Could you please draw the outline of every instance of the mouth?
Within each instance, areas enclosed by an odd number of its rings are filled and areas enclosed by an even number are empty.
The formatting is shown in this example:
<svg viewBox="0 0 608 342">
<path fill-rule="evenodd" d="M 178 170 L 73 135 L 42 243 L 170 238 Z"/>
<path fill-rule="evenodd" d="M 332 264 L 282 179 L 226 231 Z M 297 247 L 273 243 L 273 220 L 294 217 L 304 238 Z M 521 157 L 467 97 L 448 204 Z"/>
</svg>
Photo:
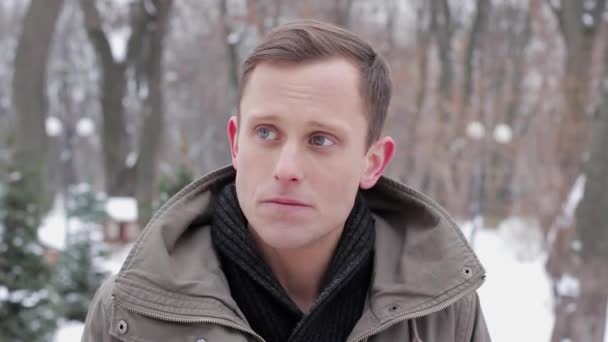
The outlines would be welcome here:
<svg viewBox="0 0 608 342">
<path fill-rule="evenodd" d="M 268 203 L 278 205 L 296 207 L 311 207 L 311 205 L 293 198 L 285 197 L 272 197 L 274 198 L 269 198 L 262 201 L 264 203 Z"/>
</svg>

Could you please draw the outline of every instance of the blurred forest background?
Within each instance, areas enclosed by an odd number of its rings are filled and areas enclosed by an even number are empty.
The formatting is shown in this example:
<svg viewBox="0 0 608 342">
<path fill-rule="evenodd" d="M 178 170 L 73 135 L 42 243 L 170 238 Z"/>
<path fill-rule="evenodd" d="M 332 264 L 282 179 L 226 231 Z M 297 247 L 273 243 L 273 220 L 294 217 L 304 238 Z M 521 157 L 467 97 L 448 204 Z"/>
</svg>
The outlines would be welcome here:
<svg viewBox="0 0 608 342">
<path fill-rule="evenodd" d="M 224 126 L 230 114 L 235 113 L 239 63 L 271 27 L 298 18 L 312 18 L 337 23 L 370 41 L 388 60 L 392 70 L 394 94 L 385 131 L 398 141 L 397 156 L 388 174 L 430 195 L 460 221 L 474 223 L 467 233 L 473 245 L 480 227 L 493 227 L 509 217 L 524 217 L 533 222 L 541 237 L 545 271 L 552 284 L 553 327 L 550 341 L 604 341 L 608 295 L 608 97 L 608 7 L 605 0 L 178 0 L 1 0 L 0 5 L 0 341 L 44 341 L 51 337 L 60 319 L 83 320 L 89 300 L 106 273 L 95 264 L 119 241 L 130 242 L 164 201 L 189 181 L 230 161 Z M 39 230 L 46 218 L 58 205 L 66 218 L 63 245 L 54 248 L 40 239 Z M 115 202 L 123 216 L 109 213 L 108 202 Z M 527 282 L 513 273 L 512 282 Z"/>
</svg>

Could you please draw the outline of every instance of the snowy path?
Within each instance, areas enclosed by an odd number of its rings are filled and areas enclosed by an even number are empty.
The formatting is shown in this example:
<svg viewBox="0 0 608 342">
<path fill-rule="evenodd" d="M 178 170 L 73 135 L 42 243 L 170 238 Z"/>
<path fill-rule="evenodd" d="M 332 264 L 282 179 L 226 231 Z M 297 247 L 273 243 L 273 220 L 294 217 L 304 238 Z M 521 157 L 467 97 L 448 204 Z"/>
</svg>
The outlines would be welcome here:
<svg viewBox="0 0 608 342">
<path fill-rule="evenodd" d="M 487 281 L 479 290 L 480 300 L 493 342 L 522 341 L 549 341 L 553 324 L 553 318 L 550 282 L 546 275 L 544 268 L 545 258 L 542 254 L 530 259 L 518 260 L 514 250 L 501 236 L 500 232 L 483 229 L 477 233 L 475 244 L 477 253 L 487 272 Z"/>
</svg>

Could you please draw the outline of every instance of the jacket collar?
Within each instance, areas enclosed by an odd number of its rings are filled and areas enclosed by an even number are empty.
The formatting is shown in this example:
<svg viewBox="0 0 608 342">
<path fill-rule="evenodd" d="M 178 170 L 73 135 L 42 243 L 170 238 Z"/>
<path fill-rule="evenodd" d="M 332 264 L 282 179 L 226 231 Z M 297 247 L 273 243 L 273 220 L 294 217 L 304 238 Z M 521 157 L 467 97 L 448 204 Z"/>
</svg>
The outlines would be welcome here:
<svg viewBox="0 0 608 342">
<path fill-rule="evenodd" d="M 361 192 L 376 219 L 376 239 L 373 277 L 369 295 L 369 301 L 360 320 L 351 333 L 354 339 L 397 320 L 423 316 L 448 306 L 480 286 L 485 276 L 485 271 L 456 224 L 448 214 L 429 198 L 413 189 L 383 176 L 374 187 Z M 228 166 L 201 177 L 172 197 L 154 216 L 140 235 L 117 276 L 113 294 L 123 305 L 142 311 L 151 312 L 158 317 L 211 317 L 247 327 L 244 317 L 231 297 L 228 284 L 211 243 L 209 226 L 211 221 L 215 197 L 226 184 L 234 180 L 235 170 Z"/>
</svg>

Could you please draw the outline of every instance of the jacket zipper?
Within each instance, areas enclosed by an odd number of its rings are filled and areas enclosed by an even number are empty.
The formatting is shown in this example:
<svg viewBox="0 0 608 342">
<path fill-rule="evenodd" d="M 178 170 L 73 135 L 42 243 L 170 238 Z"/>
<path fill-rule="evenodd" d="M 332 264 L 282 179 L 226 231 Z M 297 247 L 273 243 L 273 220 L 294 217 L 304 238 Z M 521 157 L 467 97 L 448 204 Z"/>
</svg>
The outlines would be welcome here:
<svg viewBox="0 0 608 342">
<path fill-rule="evenodd" d="M 437 307 L 420 311 L 412 314 L 407 314 L 394 319 L 375 329 L 356 339 L 350 342 L 360 342 L 365 340 L 374 335 L 378 334 L 383 331 L 393 326 L 409 319 L 414 319 L 424 317 L 440 311 L 445 309 L 453 305 L 463 298 L 480 288 L 485 281 L 485 275 L 479 283 L 472 287 L 468 290 L 443 304 Z"/>
<path fill-rule="evenodd" d="M 179 318 L 151 313 L 129 307 L 121 303 L 113 296 L 113 301 L 125 310 L 150 318 L 172 322 L 181 323 L 206 323 L 215 324 L 234 329 L 252 336 L 260 342 L 266 342 L 263 338 L 251 330 L 246 329 L 241 326 L 214 319 L 206 318 L 197 318 L 189 319 Z M 445 309 L 453 305 L 463 298 L 480 288 L 485 280 L 485 276 L 480 282 L 468 290 L 445 303 L 437 307 L 431 309 L 423 310 L 419 312 L 402 316 L 392 320 L 384 325 L 373 330 L 351 342 L 360 342 L 389 328 L 406 320 L 424 317 Z"/>
<path fill-rule="evenodd" d="M 159 320 L 178 323 L 206 323 L 215 324 L 226 327 L 235 329 L 239 331 L 247 334 L 253 337 L 260 342 L 266 342 L 263 338 L 254 332 L 236 324 L 227 323 L 221 320 L 214 319 L 208 318 L 195 318 L 189 319 L 179 318 L 168 316 L 156 314 L 136 309 L 129 307 L 122 303 L 114 296 L 112 296 L 114 302 L 122 308 L 127 311 L 141 315 L 147 317 Z"/>
</svg>

